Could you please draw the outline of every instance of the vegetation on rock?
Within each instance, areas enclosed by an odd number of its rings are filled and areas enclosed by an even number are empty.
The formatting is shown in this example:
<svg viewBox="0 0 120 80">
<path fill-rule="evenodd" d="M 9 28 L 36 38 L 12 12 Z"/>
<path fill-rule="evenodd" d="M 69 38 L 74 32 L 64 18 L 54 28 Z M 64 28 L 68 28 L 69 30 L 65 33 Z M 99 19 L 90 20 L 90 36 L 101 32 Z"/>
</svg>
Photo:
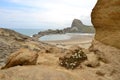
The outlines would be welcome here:
<svg viewBox="0 0 120 80">
<path fill-rule="evenodd" d="M 86 60 L 87 60 L 87 57 L 85 53 L 81 50 L 77 50 L 69 56 L 64 56 L 59 58 L 60 64 L 59 62 L 60 66 L 64 67 L 68 69 L 74 69 L 80 65 L 80 63 L 81 63 Z"/>
</svg>

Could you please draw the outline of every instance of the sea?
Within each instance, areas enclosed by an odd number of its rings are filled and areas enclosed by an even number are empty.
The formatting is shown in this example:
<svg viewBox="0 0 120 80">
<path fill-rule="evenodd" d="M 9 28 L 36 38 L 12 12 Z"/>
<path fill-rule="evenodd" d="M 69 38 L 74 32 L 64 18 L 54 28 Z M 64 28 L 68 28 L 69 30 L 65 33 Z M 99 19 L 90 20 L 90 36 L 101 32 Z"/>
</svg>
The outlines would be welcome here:
<svg viewBox="0 0 120 80">
<path fill-rule="evenodd" d="M 90 35 L 95 35 L 91 33 L 67 33 L 65 34 L 52 34 L 43 36 L 38 40 L 44 41 L 48 41 L 61 40 L 66 40 L 71 38 L 71 35 L 81 35 L 85 36 Z M 31 37 L 35 34 L 36 34 L 41 31 L 45 31 L 45 29 L 13 29 L 11 30 L 15 30 L 15 31 L 20 33 Z"/>
<path fill-rule="evenodd" d="M 71 38 L 72 37 L 66 34 L 49 34 L 51 35 L 46 35 L 40 38 L 41 41 L 49 41 L 62 40 L 67 40 Z"/>
<path fill-rule="evenodd" d="M 16 30 L 15 31 L 20 33 L 31 37 L 32 36 L 35 34 L 36 34 L 41 31 L 44 31 L 46 29 L 17 29 L 13 28 L 12 30 Z"/>
</svg>

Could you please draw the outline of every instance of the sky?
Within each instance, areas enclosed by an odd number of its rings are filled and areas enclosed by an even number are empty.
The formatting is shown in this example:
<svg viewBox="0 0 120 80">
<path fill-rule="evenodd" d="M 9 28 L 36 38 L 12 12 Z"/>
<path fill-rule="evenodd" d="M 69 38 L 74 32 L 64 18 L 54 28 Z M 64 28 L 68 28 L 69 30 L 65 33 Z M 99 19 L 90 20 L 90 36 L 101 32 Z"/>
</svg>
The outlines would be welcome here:
<svg viewBox="0 0 120 80">
<path fill-rule="evenodd" d="M 92 25 L 90 15 L 93 8 L 97 1 L 98 0 L 0 0 L 0 27 L 9 28 L 36 28 L 53 29 L 57 29 L 57 28 L 61 29 L 66 27 L 70 27 L 73 20 L 73 19 L 77 19 L 81 20 L 84 24 L 88 25 Z"/>
</svg>

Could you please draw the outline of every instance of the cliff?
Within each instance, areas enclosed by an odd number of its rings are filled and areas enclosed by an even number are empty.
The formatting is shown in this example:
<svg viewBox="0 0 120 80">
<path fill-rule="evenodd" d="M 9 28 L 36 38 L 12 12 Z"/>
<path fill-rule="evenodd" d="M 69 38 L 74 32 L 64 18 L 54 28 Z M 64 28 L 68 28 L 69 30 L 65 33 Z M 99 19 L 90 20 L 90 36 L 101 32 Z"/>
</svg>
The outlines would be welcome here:
<svg viewBox="0 0 120 80">
<path fill-rule="evenodd" d="M 98 0 L 98 1 L 95 7 L 92 12 L 91 16 L 92 18 L 92 22 L 95 28 L 96 32 L 95 39 L 105 44 L 110 45 L 112 46 L 120 49 L 120 1 L 118 0 L 110 0 L 112 1 L 107 0 L 103 1 L 105 0 Z"/>
<path fill-rule="evenodd" d="M 71 26 L 70 31 L 71 32 L 76 32 L 80 33 L 78 32 L 83 33 L 94 33 L 94 29 L 93 26 L 88 26 L 83 24 L 80 20 L 76 19 L 74 19 Z"/>
<path fill-rule="evenodd" d="M 101 58 L 100 59 L 104 61 L 105 59 L 107 63 L 106 64 L 101 66 L 101 70 L 104 70 L 100 72 L 105 72 L 103 71 L 107 70 L 107 73 L 112 73 L 112 75 L 106 75 L 106 79 L 111 80 L 109 79 L 114 80 L 119 80 L 120 78 L 120 0 L 98 0 L 98 1 L 92 12 L 91 16 L 92 18 L 92 22 L 96 31 L 95 38 L 92 43 L 92 46 L 90 47 L 90 51 L 93 52 L 98 55 L 101 55 Z"/>
</svg>

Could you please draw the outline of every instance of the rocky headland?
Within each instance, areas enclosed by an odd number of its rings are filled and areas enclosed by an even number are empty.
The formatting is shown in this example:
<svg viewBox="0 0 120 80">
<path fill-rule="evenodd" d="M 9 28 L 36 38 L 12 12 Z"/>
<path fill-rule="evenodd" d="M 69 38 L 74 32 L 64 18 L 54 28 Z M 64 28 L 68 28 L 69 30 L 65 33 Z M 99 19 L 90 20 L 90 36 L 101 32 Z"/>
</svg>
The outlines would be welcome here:
<svg viewBox="0 0 120 80">
<path fill-rule="evenodd" d="M 120 37 L 119 33 L 120 27 L 120 19 L 119 15 L 120 11 L 120 4 L 119 6 L 120 1 L 118 0 L 110 0 L 112 1 L 106 0 L 98 0 L 97 3 L 94 8 L 91 15 L 92 17 L 92 22 L 95 28 L 96 32 L 95 37 L 90 46 L 89 49 L 84 49 L 78 46 L 74 46 L 68 49 L 59 48 L 55 46 L 38 41 L 35 39 L 18 33 L 12 30 L 4 29 L 0 29 L 0 48 L 1 64 L 2 68 L 0 71 L 0 80 L 119 80 L 120 78 Z"/>
<path fill-rule="evenodd" d="M 33 38 L 37 39 L 45 35 L 54 34 L 59 34 L 72 33 L 94 33 L 95 32 L 93 26 L 88 26 L 83 24 L 80 20 L 76 19 L 74 19 L 71 25 L 71 27 L 66 28 L 59 30 L 60 29 L 55 30 L 49 29 L 45 31 L 42 31 L 37 34 L 35 34 L 34 33 Z"/>
</svg>

